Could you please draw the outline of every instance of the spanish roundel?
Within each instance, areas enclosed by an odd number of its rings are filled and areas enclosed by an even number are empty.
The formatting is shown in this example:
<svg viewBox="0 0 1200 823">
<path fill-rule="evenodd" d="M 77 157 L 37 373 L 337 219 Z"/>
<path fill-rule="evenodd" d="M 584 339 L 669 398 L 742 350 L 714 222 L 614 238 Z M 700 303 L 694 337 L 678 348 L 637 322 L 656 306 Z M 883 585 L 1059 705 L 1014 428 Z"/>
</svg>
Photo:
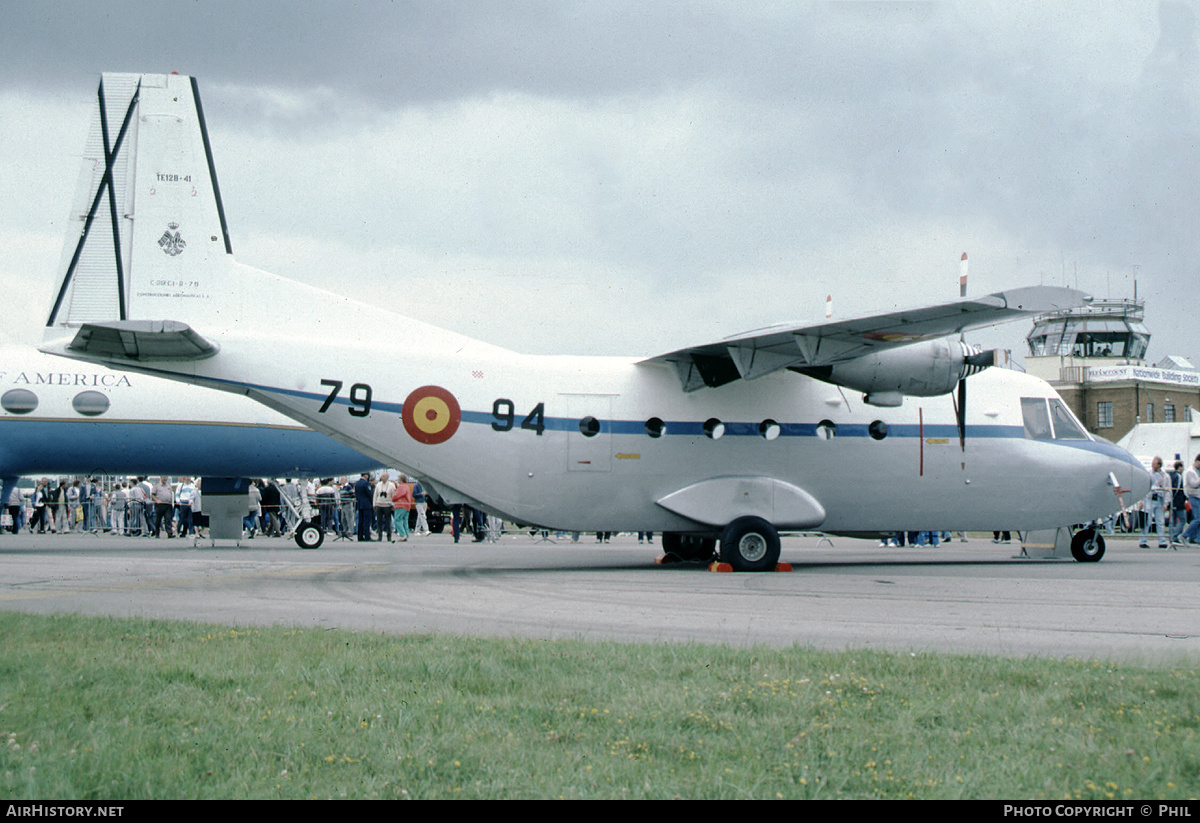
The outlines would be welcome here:
<svg viewBox="0 0 1200 823">
<path fill-rule="evenodd" d="M 429 385 L 416 389 L 410 393 L 403 403 L 401 415 L 403 424 L 409 435 L 419 442 L 425 444 L 438 444 L 446 441 L 455 434 L 461 421 L 461 409 L 455 397 L 448 391 L 441 387 Z"/>
</svg>

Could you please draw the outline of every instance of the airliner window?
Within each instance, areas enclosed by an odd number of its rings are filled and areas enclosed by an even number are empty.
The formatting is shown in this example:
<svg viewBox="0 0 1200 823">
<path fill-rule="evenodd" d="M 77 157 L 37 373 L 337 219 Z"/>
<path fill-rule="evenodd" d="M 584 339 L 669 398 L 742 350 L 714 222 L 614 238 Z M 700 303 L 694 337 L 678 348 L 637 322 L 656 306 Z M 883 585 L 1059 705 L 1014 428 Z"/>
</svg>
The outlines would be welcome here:
<svg viewBox="0 0 1200 823">
<path fill-rule="evenodd" d="M 1088 435 L 1063 402 L 1057 399 L 1049 399 L 1049 406 L 1054 428 L 1055 439 L 1087 440 Z"/>
<path fill-rule="evenodd" d="M 30 390 L 16 388 L 5 392 L 0 398 L 0 406 L 6 411 L 13 414 L 26 414 L 36 409 L 38 404 L 38 397 Z"/>
<path fill-rule="evenodd" d="M 706 436 L 713 440 L 721 439 L 725 432 L 725 426 L 719 419 L 713 418 L 709 418 L 704 424 L 703 428 Z"/>
<path fill-rule="evenodd" d="M 662 436 L 666 429 L 665 423 L 659 418 L 653 417 L 645 422 L 645 433 L 652 438 L 658 438 Z"/>
<path fill-rule="evenodd" d="M 587 437 L 594 437 L 599 433 L 601 428 L 600 423 L 597 419 L 591 416 L 587 416 L 580 421 L 579 428 L 581 433 Z"/>
<path fill-rule="evenodd" d="M 888 427 L 886 423 L 880 420 L 874 420 L 869 426 L 868 430 L 870 435 L 873 439 L 880 440 L 886 438 L 888 431 Z"/>
<path fill-rule="evenodd" d="M 826 440 L 831 440 L 836 436 L 837 428 L 836 424 L 829 420 L 823 420 L 817 425 L 816 434 L 819 439 Z"/>
<path fill-rule="evenodd" d="M 108 396 L 98 391 L 85 391 L 76 395 L 72 401 L 73 408 L 80 414 L 87 416 L 96 416 L 102 414 L 108 410 L 110 403 Z"/>
<path fill-rule="evenodd" d="M 1051 426 L 1045 398 L 1021 398 L 1021 403 L 1023 416 L 1025 436 L 1029 439 L 1042 440 L 1053 440 L 1053 433 Z"/>
</svg>

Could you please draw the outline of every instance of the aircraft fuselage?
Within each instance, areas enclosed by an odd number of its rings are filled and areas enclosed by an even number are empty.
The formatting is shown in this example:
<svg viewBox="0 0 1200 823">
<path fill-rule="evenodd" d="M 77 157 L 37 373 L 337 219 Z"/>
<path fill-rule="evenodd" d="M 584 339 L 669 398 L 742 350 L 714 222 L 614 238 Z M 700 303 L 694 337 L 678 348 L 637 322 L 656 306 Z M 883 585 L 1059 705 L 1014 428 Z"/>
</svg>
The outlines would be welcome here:
<svg viewBox="0 0 1200 823">
<path fill-rule="evenodd" d="M 1085 521 L 1116 505 L 1110 471 L 1126 489 L 1134 486 L 1140 471 L 1119 448 L 1092 440 L 1035 440 L 1025 435 L 1020 398 L 1057 398 L 1044 380 L 997 368 L 973 377 L 965 450 L 960 449 L 952 397 L 907 398 L 900 408 L 879 408 L 863 404 L 860 394 L 789 372 L 685 395 L 668 367 L 627 358 L 524 356 L 493 349 L 423 354 L 407 360 L 394 354 L 382 365 L 368 351 L 343 350 L 335 361 L 255 369 L 249 360 L 237 369 L 244 377 L 232 382 L 220 362 L 239 348 L 237 337 L 223 337 L 220 355 L 194 364 L 196 382 L 249 395 L 384 462 L 433 481 L 447 499 L 476 503 L 517 522 L 578 531 L 643 530 L 697 532 L 716 530 L 720 518 L 706 524 L 658 502 L 698 483 L 720 479 L 718 487 L 698 492 L 701 506 L 733 505 L 725 497 L 741 494 L 749 507 L 770 506 L 777 489 L 756 480 L 772 479 L 805 491 L 817 505 L 786 508 L 778 527 L 839 532 L 876 532 L 924 529 L 1038 529 Z M 261 339 L 247 340 L 244 345 L 261 348 Z"/>
</svg>

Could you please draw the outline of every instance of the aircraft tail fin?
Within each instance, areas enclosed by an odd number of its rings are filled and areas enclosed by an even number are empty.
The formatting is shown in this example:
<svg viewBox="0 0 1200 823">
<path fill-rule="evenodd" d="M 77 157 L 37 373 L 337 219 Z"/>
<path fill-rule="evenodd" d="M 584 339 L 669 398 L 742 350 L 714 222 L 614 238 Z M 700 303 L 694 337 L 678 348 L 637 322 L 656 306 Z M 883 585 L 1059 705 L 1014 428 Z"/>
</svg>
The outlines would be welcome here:
<svg viewBox="0 0 1200 823">
<path fill-rule="evenodd" d="M 175 74 L 105 74 L 101 78 L 74 204 L 59 277 L 46 324 L 46 339 L 64 343 L 64 335 L 102 324 L 117 332 L 128 324 L 145 336 L 148 328 L 137 321 L 166 321 L 184 314 L 192 321 L 220 312 L 217 303 L 227 300 L 232 251 L 196 80 Z"/>
</svg>

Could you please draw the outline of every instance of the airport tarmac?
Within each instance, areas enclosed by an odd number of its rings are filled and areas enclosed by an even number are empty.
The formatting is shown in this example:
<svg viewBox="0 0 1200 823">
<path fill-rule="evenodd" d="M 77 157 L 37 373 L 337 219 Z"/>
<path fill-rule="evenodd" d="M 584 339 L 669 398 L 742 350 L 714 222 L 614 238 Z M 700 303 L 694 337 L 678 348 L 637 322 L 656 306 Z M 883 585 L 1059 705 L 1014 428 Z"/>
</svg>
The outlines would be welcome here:
<svg viewBox="0 0 1200 823">
<path fill-rule="evenodd" d="M 1200 659 L 1200 550 L 1193 546 L 1176 551 L 1137 548 L 1135 539 L 1111 539 L 1102 562 L 1021 560 L 1018 545 L 995 545 L 986 537 L 921 548 L 879 548 L 877 542 L 844 538 L 784 537 L 782 559 L 795 567 L 791 573 L 717 574 L 695 565 L 655 566 L 656 546 L 639 546 L 634 535 L 620 535 L 602 546 L 591 536 L 545 542 L 521 532 L 503 536 L 498 543 L 453 543 L 449 535 L 433 535 L 395 544 L 329 540 L 317 551 L 302 551 L 291 540 L 258 538 L 241 545 L 100 535 L 0 535 L 0 608 L 13 611 L 164 618 L 242 626 L 270 624 L 411 633 L 716 643 L 985 653 L 1022 657 L 1029 655 L 1193 664 Z"/>
</svg>

